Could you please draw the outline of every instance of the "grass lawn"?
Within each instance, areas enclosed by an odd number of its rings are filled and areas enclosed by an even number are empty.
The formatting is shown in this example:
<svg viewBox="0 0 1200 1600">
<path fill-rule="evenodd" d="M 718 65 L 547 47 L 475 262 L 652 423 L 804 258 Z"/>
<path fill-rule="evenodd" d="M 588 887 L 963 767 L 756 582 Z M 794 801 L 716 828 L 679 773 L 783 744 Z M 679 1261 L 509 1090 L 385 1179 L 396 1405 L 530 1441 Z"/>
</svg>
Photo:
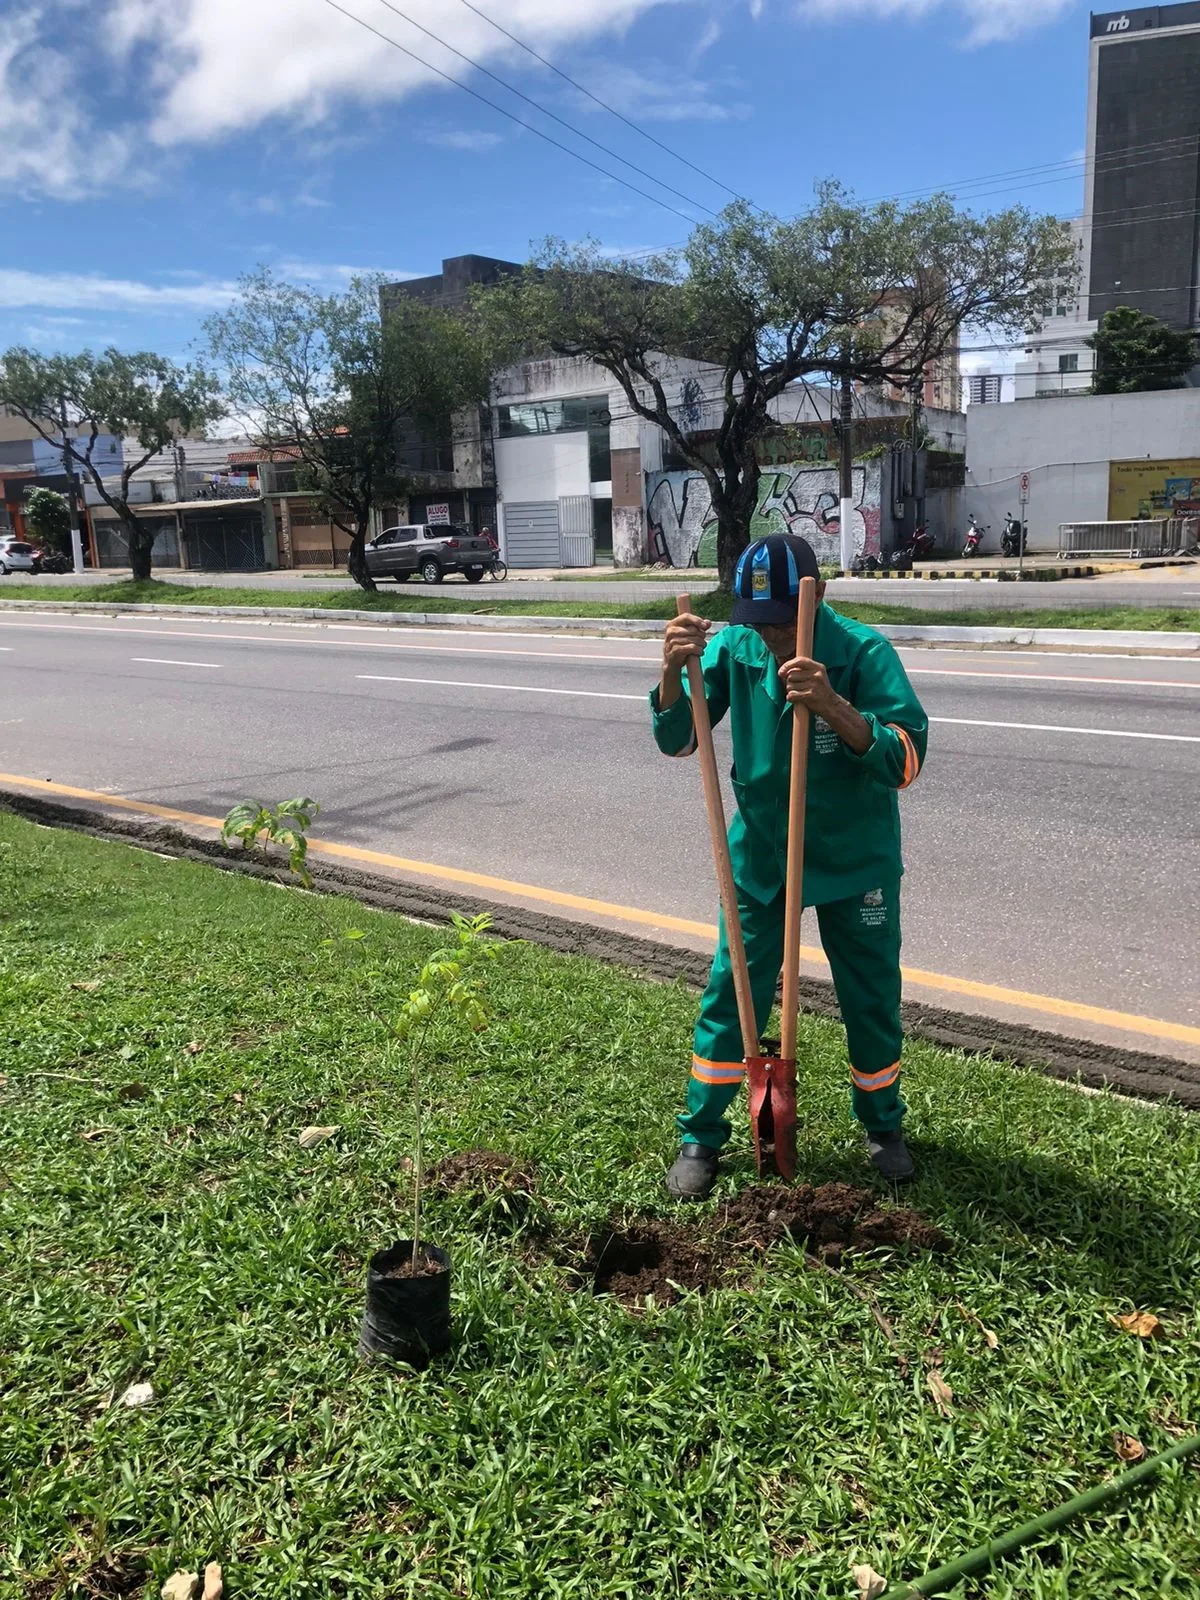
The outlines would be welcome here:
<svg viewBox="0 0 1200 1600">
<path fill-rule="evenodd" d="M 391 613 L 410 612 L 665 620 L 675 614 L 674 587 L 660 599 L 645 601 L 566 600 L 558 601 L 505 599 L 503 586 L 488 585 L 472 591 L 457 585 L 451 592 L 426 586 L 390 588 L 373 595 L 354 589 L 309 592 L 188 586 L 157 580 L 139 584 L 129 579 L 102 586 L 72 585 L 47 589 L 36 598 L 43 601 L 146 602 L 162 605 L 214 605 L 372 611 Z M 1114 606 L 1075 610 L 1046 607 L 1031 610 L 997 607 L 986 610 L 926 610 L 905 605 L 837 600 L 838 612 L 866 623 L 906 623 L 917 625 L 1131 629 L 1141 631 L 1192 631 L 1200 629 L 1200 610 Z M 715 588 L 693 596 L 698 613 L 716 620 L 728 620 L 731 598 Z M 683 590 L 692 581 L 687 573 L 677 573 L 675 587 Z"/>
<path fill-rule="evenodd" d="M 221 1559 L 231 1598 L 740 1597 L 853 1596 L 852 1563 L 909 1578 L 1118 1471 L 1113 1432 L 1135 1436 L 1153 1453 L 1200 1426 L 1200 1122 L 1184 1113 L 1089 1095 L 1001 1064 L 910 1045 L 906 1089 L 922 1175 L 912 1201 L 953 1237 L 951 1254 L 849 1258 L 844 1274 L 810 1269 L 797 1246 L 777 1244 L 736 1287 L 636 1311 L 572 1287 L 552 1248 L 614 1218 L 669 1210 L 660 1185 L 686 1065 L 695 996 L 589 962 L 510 944 L 489 969 L 495 1019 L 468 1047 L 438 1035 L 429 1069 L 431 1158 L 482 1145 L 537 1164 L 537 1217 L 553 1231 L 550 1248 L 489 1218 L 460 1193 L 428 1195 L 429 1235 L 453 1252 L 457 1348 L 423 1375 L 361 1366 L 354 1354 L 367 1254 L 406 1232 L 410 1115 L 403 1086 L 382 1069 L 377 1030 L 320 944 L 324 928 L 311 897 L 0 816 L 0 1462 L 0 1595 L 47 1600 L 102 1559 L 151 1565 L 156 1586 L 174 1567 Z M 1133 1500 L 957 1591 L 961 1600 L 1195 1600 L 1200 1562 L 1200 1474 L 1181 1465 Z M 848 1114 L 841 1030 L 803 1019 L 801 1174 L 863 1183 L 866 1165 Z M 326 914 L 392 954 L 403 986 L 438 931 L 329 900 Z M 753 1181 L 743 1122 L 720 1191 L 726 1197 Z M 1161 1317 L 1167 1337 L 1142 1342 L 1109 1319 L 1137 1309 Z M 850 1285 L 871 1290 L 896 1332 L 893 1348 Z M 335 1138 L 305 1152 L 296 1137 L 307 1124 L 339 1124 Z M 144 1410 L 109 1403 L 135 1381 L 154 1385 Z M 943 1416 L 927 1384 L 933 1373 L 954 1392 Z"/>
</svg>

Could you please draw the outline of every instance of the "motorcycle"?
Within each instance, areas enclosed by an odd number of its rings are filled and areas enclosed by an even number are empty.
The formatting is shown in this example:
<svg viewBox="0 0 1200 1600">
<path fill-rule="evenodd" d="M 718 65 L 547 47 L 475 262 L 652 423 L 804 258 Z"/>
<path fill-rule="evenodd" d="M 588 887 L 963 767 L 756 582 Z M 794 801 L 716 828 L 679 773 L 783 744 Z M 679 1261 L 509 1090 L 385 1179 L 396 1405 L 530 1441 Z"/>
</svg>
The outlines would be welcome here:
<svg viewBox="0 0 1200 1600">
<path fill-rule="evenodd" d="M 1001 537 L 1001 546 L 1002 554 L 1006 556 L 1015 556 L 1023 553 L 1027 534 L 1020 521 L 1013 518 L 1011 514 L 1006 514 L 1005 522 Z"/>
<path fill-rule="evenodd" d="M 35 573 L 65 574 L 73 572 L 73 562 L 71 557 L 60 551 L 44 550 L 37 553 L 34 569 Z"/>
<path fill-rule="evenodd" d="M 973 513 L 968 516 L 968 526 L 961 554 L 963 558 L 968 558 L 974 555 L 980 548 L 985 535 L 988 530 L 986 526 L 980 527 Z"/>
</svg>

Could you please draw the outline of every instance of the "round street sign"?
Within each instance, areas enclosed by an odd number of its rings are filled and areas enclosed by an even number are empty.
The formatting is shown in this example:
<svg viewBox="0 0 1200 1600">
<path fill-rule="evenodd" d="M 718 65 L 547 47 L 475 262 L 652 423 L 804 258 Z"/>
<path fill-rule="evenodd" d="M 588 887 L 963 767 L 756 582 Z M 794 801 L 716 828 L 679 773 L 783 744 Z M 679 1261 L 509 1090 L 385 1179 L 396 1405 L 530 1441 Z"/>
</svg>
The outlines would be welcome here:
<svg viewBox="0 0 1200 1600">
<path fill-rule="evenodd" d="M 1028 496 L 1030 481 L 1028 471 L 1021 474 L 1019 486 L 1021 496 Z"/>
</svg>

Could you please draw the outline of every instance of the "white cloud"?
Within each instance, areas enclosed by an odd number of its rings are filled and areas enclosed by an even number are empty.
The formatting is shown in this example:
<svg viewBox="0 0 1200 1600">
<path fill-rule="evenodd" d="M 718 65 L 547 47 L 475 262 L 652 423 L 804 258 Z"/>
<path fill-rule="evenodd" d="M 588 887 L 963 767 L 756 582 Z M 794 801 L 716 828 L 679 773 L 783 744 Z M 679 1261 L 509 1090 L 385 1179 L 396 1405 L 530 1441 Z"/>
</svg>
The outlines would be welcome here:
<svg viewBox="0 0 1200 1600">
<path fill-rule="evenodd" d="M 458 57 L 383 8 L 349 0 L 345 8 L 413 54 L 405 54 L 321 0 L 175 0 L 172 0 L 111 0 L 110 35 L 126 53 L 149 47 L 155 54 L 157 105 L 151 132 L 162 146 L 213 139 L 282 117 L 316 125 L 344 101 L 370 104 L 399 99 L 415 90 L 442 83 L 435 68 L 462 79 L 471 71 Z M 514 0 L 504 11 L 504 25 L 545 53 L 581 39 L 620 30 L 642 13 L 677 0 Z M 445 0 L 407 0 L 403 9 L 468 56 L 489 62 L 512 55 L 514 47 L 483 18 L 461 6 L 450 16 Z"/>
<path fill-rule="evenodd" d="M 118 180 L 141 181 L 144 176 L 131 159 L 132 137 L 124 128 L 93 128 L 80 101 L 72 60 L 52 43 L 57 31 L 44 7 L 34 7 L 19 15 L 0 16 L 0 135 L 5 187 L 21 198 L 74 200 Z"/>
<path fill-rule="evenodd" d="M 744 90 L 686 74 L 676 69 L 660 74 L 619 63 L 598 59 L 587 64 L 580 76 L 599 97 L 620 111 L 641 121 L 724 121 L 749 116 L 751 106 Z M 594 105 L 581 95 L 572 97 L 580 110 L 595 110 Z"/>
<path fill-rule="evenodd" d="M 205 280 L 188 284 L 155 284 L 134 280 L 65 272 L 39 273 L 25 270 L 0 268 L 0 309 L 29 308 L 70 311 L 183 311 L 203 313 L 225 308 L 236 292 L 236 284 L 227 281 Z"/>
<path fill-rule="evenodd" d="M 436 147 L 471 153 L 486 153 L 504 142 L 502 135 L 492 132 L 465 129 L 425 130 L 419 135 L 423 142 Z"/>
<path fill-rule="evenodd" d="M 407 270 L 375 265 L 326 263 L 303 259 L 287 258 L 278 262 L 276 269 L 281 276 L 325 290 L 343 290 L 353 278 L 381 275 L 391 282 L 415 278 L 422 274 Z"/>
<path fill-rule="evenodd" d="M 842 22 L 851 14 L 871 14 L 884 17 L 922 17 L 935 11 L 948 8 L 958 13 L 968 24 L 966 43 L 976 46 L 1005 41 L 1052 21 L 1074 7 L 1074 0 L 800 0 L 801 15 L 823 17 L 832 22 Z"/>
</svg>

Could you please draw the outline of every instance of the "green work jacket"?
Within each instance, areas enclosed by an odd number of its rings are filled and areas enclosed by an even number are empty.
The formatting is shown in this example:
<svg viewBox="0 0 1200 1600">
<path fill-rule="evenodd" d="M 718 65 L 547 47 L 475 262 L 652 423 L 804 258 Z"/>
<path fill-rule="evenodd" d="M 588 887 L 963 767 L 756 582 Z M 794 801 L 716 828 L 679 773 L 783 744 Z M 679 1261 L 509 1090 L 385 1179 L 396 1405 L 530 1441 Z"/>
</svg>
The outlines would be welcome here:
<svg viewBox="0 0 1200 1600">
<path fill-rule="evenodd" d="M 892 645 L 870 627 L 845 619 L 822 603 L 816 613 L 813 654 L 824 666 L 832 688 L 855 707 L 871 726 L 873 742 L 861 757 L 850 751 L 821 717 L 811 718 L 807 784 L 803 896 L 805 905 L 820 905 L 867 893 L 897 878 L 902 871 L 897 791 L 911 784 L 924 762 L 929 722 Z M 759 634 L 747 626 L 728 626 L 710 639 L 701 662 L 712 723 L 717 724 L 729 712 L 733 752 L 732 785 L 738 808 L 729 830 L 734 877 L 742 894 L 767 904 L 785 883 L 793 716 L 776 660 Z M 650 695 L 655 740 L 665 755 L 688 756 L 696 749 L 687 678 L 683 697 L 661 711 L 657 686 Z"/>
</svg>

